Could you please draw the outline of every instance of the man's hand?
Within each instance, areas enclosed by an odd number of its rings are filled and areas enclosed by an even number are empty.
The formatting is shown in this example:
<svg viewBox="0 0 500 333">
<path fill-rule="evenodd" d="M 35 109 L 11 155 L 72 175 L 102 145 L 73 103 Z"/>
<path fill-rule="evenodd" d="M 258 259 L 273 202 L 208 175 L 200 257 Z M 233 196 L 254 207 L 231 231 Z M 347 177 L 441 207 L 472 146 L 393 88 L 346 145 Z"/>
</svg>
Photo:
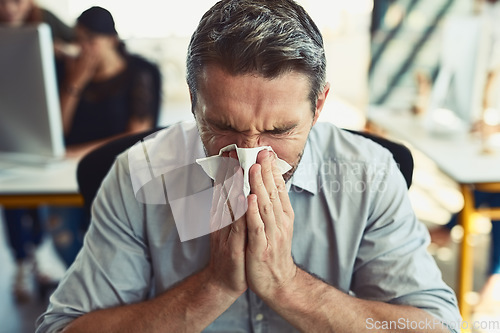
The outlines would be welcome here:
<svg viewBox="0 0 500 333">
<path fill-rule="evenodd" d="M 261 151 L 258 156 L 257 163 L 250 170 L 249 176 L 250 180 L 251 194 L 248 198 L 248 210 L 246 214 L 246 219 L 248 231 L 248 243 L 246 251 L 246 275 L 249 287 L 260 297 L 265 301 L 273 298 L 282 288 L 286 288 L 294 278 L 297 272 L 297 267 L 294 262 L 291 254 L 294 214 L 282 175 L 276 165 L 274 153 L 267 151 Z"/>
<path fill-rule="evenodd" d="M 229 152 L 229 158 L 224 158 L 219 168 L 216 178 L 211 213 L 210 225 L 212 231 L 210 235 L 211 247 L 210 261 L 206 270 L 210 278 L 210 282 L 216 285 L 234 298 L 239 297 L 247 288 L 247 283 L 245 273 L 246 222 L 245 213 L 247 206 L 243 191 L 243 172 L 236 159 L 236 151 Z"/>
</svg>

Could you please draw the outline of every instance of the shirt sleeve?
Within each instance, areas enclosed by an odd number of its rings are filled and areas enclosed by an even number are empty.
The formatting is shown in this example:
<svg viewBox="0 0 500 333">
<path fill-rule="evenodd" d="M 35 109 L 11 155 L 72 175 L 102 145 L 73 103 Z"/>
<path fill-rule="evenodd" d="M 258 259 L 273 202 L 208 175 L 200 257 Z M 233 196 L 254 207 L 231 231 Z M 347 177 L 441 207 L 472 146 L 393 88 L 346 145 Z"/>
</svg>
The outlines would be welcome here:
<svg viewBox="0 0 500 333">
<path fill-rule="evenodd" d="M 52 296 L 47 311 L 37 319 L 37 333 L 46 332 L 56 332 L 66 326 L 69 322 L 82 315 L 95 310 L 133 303 L 145 300 L 149 294 L 151 275 L 151 266 L 145 241 L 141 235 L 142 207 L 135 199 L 133 194 L 125 158 L 121 158 L 115 164 L 105 179 L 102 186 L 97 195 L 93 205 L 91 225 L 85 237 L 84 246 Z"/>
<path fill-rule="evenodd" d="M 454 292 L 444 283 L 440 271 L 431 255 L 426 251 L 429 243 L 429 235 L 426 227 L 416 219 L 407 194 L 406 184 L 391 156 L 386 168 L 374 176 L 372 184 L 376 189 L 371 191 L 371 204 L 369 216 L 356 260 L 351 289 L 359 298 L 412 306 L 425 310 L 449 327 L 450 331 L 454 332 L 453 328 L 461 321 Z"/>
</svg>

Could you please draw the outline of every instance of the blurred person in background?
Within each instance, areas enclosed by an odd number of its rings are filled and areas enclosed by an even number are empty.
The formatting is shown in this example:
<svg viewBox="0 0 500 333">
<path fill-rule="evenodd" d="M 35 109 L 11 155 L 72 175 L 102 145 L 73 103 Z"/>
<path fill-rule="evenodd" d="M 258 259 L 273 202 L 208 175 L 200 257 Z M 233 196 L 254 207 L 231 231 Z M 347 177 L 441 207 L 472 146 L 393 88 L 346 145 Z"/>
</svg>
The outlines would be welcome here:
<svg viewBox="0 0 500 333">
<path fill-rule="evenodd" d="M 46 23 L 50 26 L 54 43 L 56 55 L 59 56 L 65 53 L 68 45 L 74 38 L 74 32 L 72 28 L 67 25 L 51 12 L 36 5 L 33 0 L 0 0 L 0 26 L 19 27 L 28 24 Z"/>
<path fill-rule="evenodd" d="M 112 15 L 106 10 L 100 7 L 93 7 L 80 14 L 75 28 L 76 46 L 77 54 L 69 54 L 63 46 L 56 52 L 62 117 L 67 156 L 71 158 L 80 158 L 96 147 L 120 136 L 142 131 L 154 127 L 159 113 L 161 82 L 160 73 L 157 66 L 140 57 L 127 53 L 123 43 L 119 40 Z M 29 279 L 35 262 L 30 259 L 30 249 L 36 248 L 41 242 L 43 228 L 48 228 L 52 236 L 56 250 L 67 266 L 71 264 L 79 251 L 88 222 L 88 218 L 81 207 L 50 207 L 33 210 L 5 210 L 9 234 L 18 264 L 18 271 L 14 288 L 16 299 L 20 301 L 28 300 L 31 296 Z M 4 10 L 10 26 L 20 26 L 14 18 L 31 18 L 34 14 L 29 13 L 41 10 L 28 0 L 0 0 L 5 2 Z M 58 277 L 52 276 L 37 269 L 37 277 L 42 286 L 47 283 L 58 282 Z M 15 8 L 24 13 L 14 13 Z"/>
<path fill-rule="evenodd" d="M 118 37 L 113 18 L 105 8 L 93 7 L 80 14 L 75 29 L 77 44 L 81 47 L 78 57 L 67 59 L 60 91 L 61 107 L 65 140 L 67 146 L 68 156 L 81 156 L 101 144 L 117 137 L 146 130 L 155 126 L 160 104 L 160 73 L 157 66 L 142 58 L 128 53 Z"/>
<path fill-rule="evenodd" d="M 94 6 L 84 11 L 77 19 L 75 30 L 76 41 L 79 51 L 77 57 L 65 57 L 65 63 L 62 67 L 60 90 L 60 100 L 67 157 L 79 159 L 97 147 L 119 137 L 153 128 L 156 124 L 160 106 L 161 77 L 158 67 L 145 59 L 127 52 L 116 31 L 114 19 L 109 11 L 101 7 Z M 82 244 L 84 234 L 90 220 L 81 207 L 50 207 L 48 214 L 48 226 L 51 231 L 56 248 L 67 266 L 73 262 Z"/>
<path fill-rule="evenodd" d="M 31 280 L 33 271 L 36 270 L 39 282 L 44 283 L 50 282 L 52 278 L 50 273 L 46 270 L 42 272 L 40 265 L 35 265 L 34 254 L 34 249 L 41 243 L 43 234 L 43 228 L 41 223 L 45 211 L 42 207 L 38 209 L 8 209 L 4 210 L 9 242 L 13 250 L 13 253 L 17 264 L 17 268 L 14 285 L 14 295 L 16 300 L 20 302 L 24 302 L 30 299 L 31 293 Z M 54 43 L 55 56 L 60 57 L 64 54 L 65 46 L 72 41 L 74 36 L 73 29 L 68 26 L 51 12 L 36 5 L 33 0 L 0 0 L 0 27 L 19 27 L 41 23 L 45 23 L 50 26 Z"/>
<path fill-rule="evenodd" d="M 116 31 L 114 19 L 109 11 L 101 7 L 94 6 L 84 11 L 77 19 L 75 30 L 76 41 L 79 51 L 77 57 L 65 57 L 65 63 L 62 67 L 60 90 L 60 100 L 67 157 L 79 159 L 100 145 L 122 136 L 151 129 L 156 125 L 161 99 L 161 76 L 157 66 L 143 58 L 127 52 Z M 81 207 L 50 207 L 48 214 L 48 226 L 51 231 L 55 245 L 68 268 L 75 258 L 82 244 L 84 234 L 90 220 Z"/>
</svg>

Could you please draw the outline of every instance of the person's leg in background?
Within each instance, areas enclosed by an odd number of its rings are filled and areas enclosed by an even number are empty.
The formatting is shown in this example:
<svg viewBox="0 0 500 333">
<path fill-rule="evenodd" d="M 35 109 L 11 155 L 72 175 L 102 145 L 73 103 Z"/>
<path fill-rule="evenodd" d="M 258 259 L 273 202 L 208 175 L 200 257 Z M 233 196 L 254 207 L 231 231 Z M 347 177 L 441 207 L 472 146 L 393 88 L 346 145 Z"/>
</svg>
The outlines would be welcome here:
<svg viewBox="0 0 500 333">
<path fill-rule="evenodd" d="M 43 233 L 39 212 L 37 209 L 5 209 L 4 214 L 6 223 L 8 238 L 11 247 L 16 261 L 16 273 L 14 282 L 13 291 L 16 301 L 21 302 L 25 302 L 30 300 L 32 295 L 32 284 L 31 279 L 35 270 L 33 257 L 35 249 L 41 242 Z"/>
<path fill-rule="evenodd" d="M 68 268 L 72 264 L 83 244 L 83 238 L 86 231 L 87 223 L 88 219 L 83 208 L 77 207 L 49 207 L 47 228 L 51 235 L 54 243 L 55 249 Z"/>
<path fill-rule="evenodd" d="M 66 268 L 73 262 L 83 243 L 83 236 L 88 225 L 88 220 L 83 208 L 61 207 L 40 207 L 36 209 L 4 209 L 8 237 L 16 262 L 16 274 L 13 289 L 13 293 L 16 301 L 22 303 L 30 301 L 37 291 L 43 300 L 46 295 L 59 281 L 62 277 Z"/>
</svg>

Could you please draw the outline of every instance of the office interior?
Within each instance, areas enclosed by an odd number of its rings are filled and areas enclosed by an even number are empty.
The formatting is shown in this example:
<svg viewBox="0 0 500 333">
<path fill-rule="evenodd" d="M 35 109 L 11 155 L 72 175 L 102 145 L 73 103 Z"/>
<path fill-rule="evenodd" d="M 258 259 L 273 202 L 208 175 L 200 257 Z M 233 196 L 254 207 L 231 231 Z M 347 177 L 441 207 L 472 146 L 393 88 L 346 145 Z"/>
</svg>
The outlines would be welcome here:
<svg viewBox="0 0 500 333">
<path fill-rule="evenodd" d="M 477 17 L 484 0 L 332 0 L 327 2 L 320 0 L 300 0 L 302 4 L 316 22 L 323 34 L 327 59 L 327 78 L 332 88 L 320 120 L 334 123 L 340 127 L 357 130 L 367 130 L 399 140 L 381 126 L 369 120 L 372 110 L 411 114 L 421 120 L 430 111 L 430 106 L 435 107 L 436 82 L 442 67 L 443 33 L 446 22 L 455 17 Z M 158 64 L 163 77 L 161 113 L 158 126 L 164 126 L 181 121 L 192 119 L 189 94 L 185 80 L 185 55 L 190 36 L 203 13 L 213 4 L 215 0 L 197 0 L 176 2 L 153 0 L 138 1 L 120 0 L 37 0 L 39 5 L 50 10 L 70 26 L 81 12 L 94 4 L 107 8 L 114 16 L 117 30 L 130 52 L 139 54 Z M 445 225 L 453 215 L 461 211 L 464 202 L 459 183 L 439 167 L 431 158 L 411 144 L 402 140 L 411 149 L 415 163 L 413 182 L 408 194 L 418 218 L 431 230 Z M 33 332 L 35 319 L 47 308 L 48 295 L 38 292 L 33 282 L 33 299 L 23 304 L 16 303 L 12 295 L 12 286 L 15 275 L 15 266 L 6 237 L 5 224 L 0 222 L 0 333 Z M 473 241 L 473 285 L 465 299 L 472 306 L 478 302 L 479 292 L 487 279 L 490 242 L 491 221 L 487 216 L 475 215 Z M 463 228 L 459 225 L 452 229 L 450 242 L 443 246 L 429 245 L 430 250 L 442 272 L 445 281 L 457 292 Z M 56 276 L 63 276 L 65 268 L 55 253 L 50 238 L 46 238 L 37 251 L 37 258 Z M 496 140 L 499 136 L 500 112 L 492 104 L 487 115 L 493 131 L 488 133 L 488 154 L 500 155 L 500 144 Z M 454 110 L 453 93 L 445 89 L 439 116 L 448 117 Z M 454 128 L 445 127 L 438 135 L 449 138 L 456 134 Z M 472 124 L 467 124 L 467 135 L 473 140 L 482 140 L 471 128 Z M 477 332 L 500 332 L 500 326 L 490 330 L 477 330 Z M 489 93 L 500 97 L 500 87 Z M 492 319 L 500 322 L 500 309 Z M 497 296 L 500 301 L 500 288 Z"/>
</svg>

